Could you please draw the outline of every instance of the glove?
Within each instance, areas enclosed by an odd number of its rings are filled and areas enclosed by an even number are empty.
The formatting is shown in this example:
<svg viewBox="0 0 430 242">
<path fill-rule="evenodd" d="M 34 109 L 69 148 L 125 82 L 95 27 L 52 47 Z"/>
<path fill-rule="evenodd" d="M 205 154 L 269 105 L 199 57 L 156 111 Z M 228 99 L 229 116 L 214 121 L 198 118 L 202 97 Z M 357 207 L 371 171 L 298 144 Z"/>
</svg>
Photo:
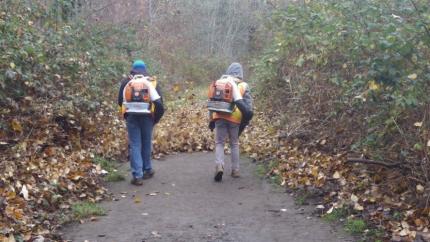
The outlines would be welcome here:
<svg viewBox="0 0 430 242">
<path fill-rule="evenodd" d="M 210 121 L 209 124 L 209 126 L 208 126 L 211 131 L 212 133 L 215 128 L 215 122 L 214 121 Z"/>
</svg>

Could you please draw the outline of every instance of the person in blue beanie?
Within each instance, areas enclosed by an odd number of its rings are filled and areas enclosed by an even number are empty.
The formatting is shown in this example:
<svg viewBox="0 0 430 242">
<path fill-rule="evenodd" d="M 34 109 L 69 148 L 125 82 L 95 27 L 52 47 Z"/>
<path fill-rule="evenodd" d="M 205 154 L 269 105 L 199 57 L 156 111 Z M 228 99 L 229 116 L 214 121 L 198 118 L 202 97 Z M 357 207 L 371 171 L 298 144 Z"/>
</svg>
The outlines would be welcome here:
<svg viewBox="0 0 430 242">
<path fill-rule="evenodd" d="M 162 95 L 157 80 L 149 75 L 146 68 L 146 64 L 141 60 L 136 60 L 133 64 L 128 78 L 122 81 L 118 95 L 118 103 L 122 115 L 126 121 L 129 145 L 130 163 L 132 174 L 131 184 L 139 186 L 143 184 L 143 179 L 148 179 L 154 176 L 154 171 L 151 160 L 152 138 L 153 126 L 158 123 L 164 114 L 164 109 Z"/>
</svg>

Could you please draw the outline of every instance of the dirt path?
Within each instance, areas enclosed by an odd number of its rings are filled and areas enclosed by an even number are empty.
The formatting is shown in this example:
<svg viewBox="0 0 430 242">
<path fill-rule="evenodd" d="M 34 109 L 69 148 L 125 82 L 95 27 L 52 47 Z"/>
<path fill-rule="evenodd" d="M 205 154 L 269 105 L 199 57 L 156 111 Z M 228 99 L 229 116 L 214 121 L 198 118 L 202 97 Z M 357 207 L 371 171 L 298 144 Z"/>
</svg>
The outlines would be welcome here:
<svg viewBox="0 0 430 242">
<path fill-rule="evenodd" d="M 228 166 L 222 183 L 213 183 L 213 153 L 196 153 L 171 156 L 165 160 L 153 162 L 156 172 L 155 178 L 146 181 L 143 187 L 136 187 L 129 184 L 129 180 L 111 185 L 110 190 L 120 200 L 102 203 L 102 206 L 108 210 L 108 215 L 101 217 L 97 221 L 69 227 L 64 231 L 66 239 L 79 242 L 87 240 L 91 242 L 100 241 L 132 242 L 169 241 L 242 241 L 247 242 L 292 241 L 296 242 L 305 241 L 354 241 L 340 232 L 335 232 L 330 225 L 316 218 L 310 218 L 302 214 L 300 207 L 295 206 L 292 198 L 287 194 L 275 188 L 255 175 L 255 165 L 242 159 L 241 166 L 242 178 L 234 179 L 229 176 Z"/>
</svg>

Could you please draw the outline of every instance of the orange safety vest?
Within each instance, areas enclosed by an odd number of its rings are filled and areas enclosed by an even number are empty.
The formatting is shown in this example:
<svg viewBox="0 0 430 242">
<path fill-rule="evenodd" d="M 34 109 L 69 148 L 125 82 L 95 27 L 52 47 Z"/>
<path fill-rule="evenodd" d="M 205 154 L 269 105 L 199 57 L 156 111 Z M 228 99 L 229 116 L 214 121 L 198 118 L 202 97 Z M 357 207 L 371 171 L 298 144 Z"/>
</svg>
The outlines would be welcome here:
<svg viewBox="0 0 430 242">
<path fill-rule="evenodd" d="M 230 115 L 229 113 L 215 112 L 212 113 L 212 120 L 214 120 L 223 119 L 231 122 L 236 124 L 240 124 L 241 123 L 242 115 L 241 111 L 239 110 L 237 106 L 235 106 L 233 111 Z M 239 90 L 242 96 L 244 95 L 247 87 L 247 84 L 244 82 L 239 82 L 238 85 Z"/>
<path fill-rule="evenodd" d="M 131 88 L 130 82 L 134 80 L 130 80 L 125 86 L 124 88 L 123 97 L 123 103 L 120 108 L 120 111 L 123 116 L 126 112 L 127 114 L 127 110 L 125 105 L 124 102 L 130 102 L 131 100 Z M 153 115 L 154 115 L 155 110 L 155 106 L 150 100 L 149 93 L 147 97 L 144 97 L 145 101 L 143 102 L 148 102 L 150 105 L 150 114 Z M 152 85 L 155 89 L 157 85 L 157 81 L 156 78 L 150 77 L 149 77 L 151 85 Z"/>
</svg>

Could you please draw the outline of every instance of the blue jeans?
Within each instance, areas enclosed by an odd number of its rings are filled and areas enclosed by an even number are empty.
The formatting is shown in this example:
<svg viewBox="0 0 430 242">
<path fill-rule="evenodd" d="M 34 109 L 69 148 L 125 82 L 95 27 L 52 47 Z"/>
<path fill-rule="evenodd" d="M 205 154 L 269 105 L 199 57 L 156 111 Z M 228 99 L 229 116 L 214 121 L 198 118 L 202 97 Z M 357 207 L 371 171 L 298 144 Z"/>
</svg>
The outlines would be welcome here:
<svg viewBox="0 0 430 242">
<path fill-rule="evenodd" d="M 133 115 L 131 114 L 127 116 L 126 121 L 128 134 L 130 154 L 130 163 L 132 174 L 134 178 L 142 178 L 144 172 L 152 170 L 151 157 L 152 142 L 153 120 L 151 116 Z"/>
</svg>

